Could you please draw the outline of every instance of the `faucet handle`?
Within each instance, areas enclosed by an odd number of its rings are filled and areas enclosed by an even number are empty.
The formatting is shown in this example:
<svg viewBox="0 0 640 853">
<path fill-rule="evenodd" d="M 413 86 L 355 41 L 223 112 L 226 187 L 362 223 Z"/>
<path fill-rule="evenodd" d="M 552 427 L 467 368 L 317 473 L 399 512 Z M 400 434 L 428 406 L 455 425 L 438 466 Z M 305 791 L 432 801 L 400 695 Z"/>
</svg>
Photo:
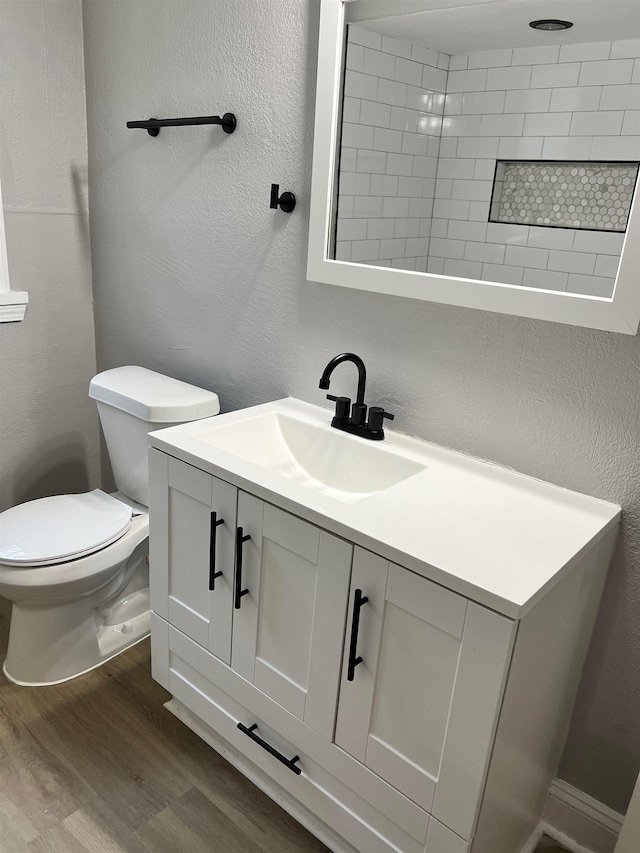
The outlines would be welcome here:
<svg viewBox="0 0 640 853">
<path fill-rule="evenodd" d="M 383 419 L 394 420 L 394 415 L 385 411 L 382 407 L 376 407 L 372 406 L 369 410 L 369 415 L 368 426 L 369 430 L 376 432 L 382 430 Z"/>
<path fill-rule="evenodd" d="M 349 418 L 351 406 L 351 399 L 347 397 L 340 397 L 327 393 L 326 398 L 336 403 L 335 414 L 335 419 L 341 421 L 345 421 Z"/>
</svg>

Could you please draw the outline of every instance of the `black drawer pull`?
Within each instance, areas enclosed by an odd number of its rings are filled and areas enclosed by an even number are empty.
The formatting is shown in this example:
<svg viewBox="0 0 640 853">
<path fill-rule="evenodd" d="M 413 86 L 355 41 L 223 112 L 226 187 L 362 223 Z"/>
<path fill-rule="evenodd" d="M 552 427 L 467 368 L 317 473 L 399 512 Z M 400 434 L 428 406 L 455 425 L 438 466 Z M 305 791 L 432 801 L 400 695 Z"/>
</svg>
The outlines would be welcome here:
<svg viewBox="0 0 640 853">
<path fill-rule="evenodd" d="M 242 577 L 243 555 L 243 543 L 251 538 L 250 535 L 243 535 L 243 527 L 237 527 L 236 534 L 236 563 L 235 586 L 234 605 L 235 609 L 240 609 L 241 605 L 241 597 L 249 593 L 249 589 L 242 589 Z"/>
<path fill-rule="evenodd" d="M 354 602 L 348 664 L 347 681 L 354 681 L 355 668 L 362 662 L 362 658 L 357 655 L 357 644 L 359 627 L 360 611 L 361 606 L 368 602 L 368 597 L 362 595 L 362 589 L 355 589 Z"/>
<path fill-rule="evenodd" d="M 256 723 L 249 727 L 244 726 L 242 723 L 238 723 L 237 728 L 239 729 L 274 757 L 282 763 L 289 769 L 297 775 L 301 775 L 301 768 L 295 765 L 301 758 L 297 755 L 290 759 L 278 751 L 255 733 L 255 729 L 258 727 Z"/>
<path fill-rule="evenodd" d="M 216 555 L 217 533 L 217 527 L 224 523 L 224 519 L 218 519 L 216 511 L 211 513 L 210 536 L 209 563 L 209 591 L 215 590 L 215 579 L 223 575 L 222 571 L 216 571 Z"/>
</svg>

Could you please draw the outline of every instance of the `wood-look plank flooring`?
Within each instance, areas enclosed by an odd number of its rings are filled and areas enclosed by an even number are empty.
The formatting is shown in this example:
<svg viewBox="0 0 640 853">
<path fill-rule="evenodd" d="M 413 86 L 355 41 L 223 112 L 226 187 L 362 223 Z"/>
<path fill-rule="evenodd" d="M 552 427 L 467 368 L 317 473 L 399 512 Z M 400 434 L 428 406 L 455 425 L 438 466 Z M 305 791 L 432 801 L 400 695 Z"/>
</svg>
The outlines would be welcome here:
<svg viewBox="0 0 640 853">
<path fill-rule="evenodd" d="M 329 853 L 326 848 L 163 707 L 170 695 L 150 678 L 149 644 L 146 640 L 89 674 L 61 685 L 45 688 L 22 688 L 12 684 L 0 672 L 0 853 Z M 9 625 L 10 603 L 0 597 L 0 660 L 4 660 Z M 557 853 L 553 848 L 540 846 L 540 853 Z"/>
</svg>

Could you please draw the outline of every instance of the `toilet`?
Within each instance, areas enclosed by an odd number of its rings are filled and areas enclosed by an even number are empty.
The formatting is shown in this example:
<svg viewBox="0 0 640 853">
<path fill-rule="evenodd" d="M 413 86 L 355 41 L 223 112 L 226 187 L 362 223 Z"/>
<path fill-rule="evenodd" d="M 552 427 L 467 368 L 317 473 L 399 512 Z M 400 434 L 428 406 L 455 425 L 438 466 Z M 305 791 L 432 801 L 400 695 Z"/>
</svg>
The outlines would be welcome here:
<svg viewBox="0 0 640 853">
<path fill-rule="evenodd" d="M 8 679 L 25 687 L 58 684 L 93 669 L 148 636 L 150 623 L 148 577 L 148 493 L 147 432 L 219 414 L 217 394 L 137 366 L 127 366 L 104 371 L 91 380 L 89 394 L 96 402 L 117 488 L 113 495 L 97 490 L 83 494 L 61 495 L 30 501 L 0 513 L 0 594 L 13 602 L 8 647 L 3 669 Z"/>
</svg>

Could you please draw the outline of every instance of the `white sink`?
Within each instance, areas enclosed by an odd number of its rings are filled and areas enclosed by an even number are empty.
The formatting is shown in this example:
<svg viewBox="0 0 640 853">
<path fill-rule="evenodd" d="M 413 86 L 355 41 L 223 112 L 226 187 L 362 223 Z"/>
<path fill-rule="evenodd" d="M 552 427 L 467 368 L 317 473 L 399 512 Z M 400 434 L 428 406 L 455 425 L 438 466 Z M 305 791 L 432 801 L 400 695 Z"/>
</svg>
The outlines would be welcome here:
<svg viewBox="0 0 640 853">
<path fill-rule="evenodd" d="M 373 442 L 338 431 L 319 420 L 315 422 L 274 411 L 239 419 L 226 425 L 215 425 L 200 431 L 191 431 L 192 438 L 238 457 L 263 469 L 348 503 L 353 503 L 389 488 L 424 470 L 426 465 L 387 449 L 382 442 Z"/>
</svg>

